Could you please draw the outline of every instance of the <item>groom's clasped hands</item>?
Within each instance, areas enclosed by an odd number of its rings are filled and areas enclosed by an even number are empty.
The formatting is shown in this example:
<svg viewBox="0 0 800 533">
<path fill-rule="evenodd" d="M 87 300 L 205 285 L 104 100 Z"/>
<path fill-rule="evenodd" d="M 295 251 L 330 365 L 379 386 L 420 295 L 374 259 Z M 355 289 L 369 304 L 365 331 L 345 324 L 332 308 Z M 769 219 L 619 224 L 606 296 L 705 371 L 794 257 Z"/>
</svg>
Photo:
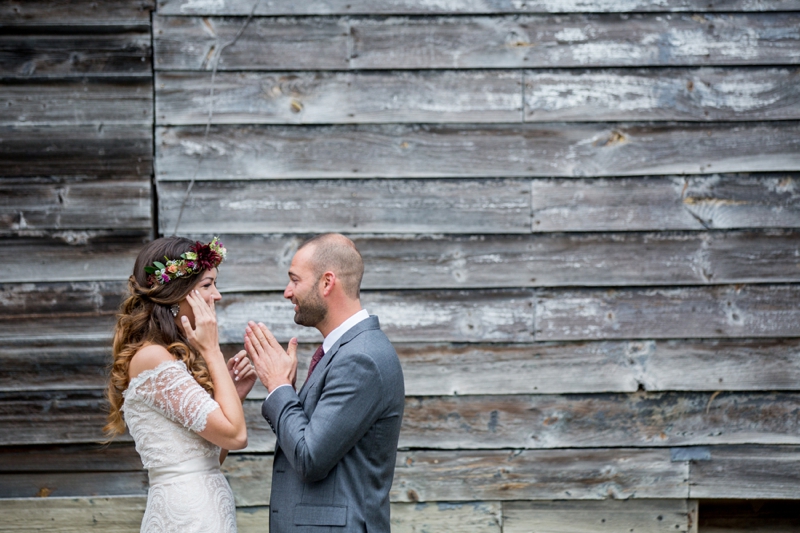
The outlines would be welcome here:
<svg viewBox="0 0 800 533">
<path fill-rule="evenodd" d="M 297 370 L 297 338 L 292 338 L 289 342 L 287 350 L 283 349 L 270 330 L 262 323 L 250 321 L 245 330 L 244 343 L 245 349 L 255 369 L 257 376 L 270 393 L 280 386 L 287 385 L 295 386 Z"/>
</svg>

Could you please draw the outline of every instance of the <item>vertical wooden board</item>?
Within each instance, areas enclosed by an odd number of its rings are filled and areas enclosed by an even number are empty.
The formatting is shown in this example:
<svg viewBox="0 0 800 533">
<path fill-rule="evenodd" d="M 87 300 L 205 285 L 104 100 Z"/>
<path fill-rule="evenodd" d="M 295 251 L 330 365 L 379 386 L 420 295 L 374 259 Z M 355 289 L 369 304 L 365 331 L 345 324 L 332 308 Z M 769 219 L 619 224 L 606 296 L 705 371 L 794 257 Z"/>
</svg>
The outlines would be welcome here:
<svg viewBox="0 0 800 533">
<path fill-rule="evenodd" d="M 524 290 L 488 290 L 484 291 L 439 291 L 362 293 L 361 300 L 365 309 L 379 317 L 383 330 L 392 341 L 399 342 L 409 341 L 504 342 L 524 342 L 532 340 L 533 321 L 532 292 Z M 302 342 L 320 342 L 319 333 L 311 328 L 302 328 L 293 323 L 292 304 L 276 293 L 227 295 L 217 306 L 220 341 L 226 343 L 240 343 L 248 320 L 263 321 L 269 326 L 276 337 L 283 342 L 295 336 Z"/>
<path fill-rule="evenodd" d="M 645 338 L 791 337 L 798 336 L 798 311 L 795 301 L 796 286 L 766 286 L 732 286 L 639 290 L 635 289 L 604 291 L 588 290 L 579 292 L 543 291 L 538 294 L 536 306 L 536 340 L 571 340 Z"/>
<path fill-rule="evenodd" d="M 141 231 L 128 233 L 81 231 L 65 231 L 41 238 L 0 238 L 0 259 L 6 267 L 0 270 L 0 282 L 4 283 L 47 282 L 55 278 L 64 282 L 71 281 L 81 281 L 90 282 L 127 280 L 139 251 L 150 238 L 149 232 Z"/>
<path fill-rule="evenodd" d="M 421 17 L 361 18 L 350 21 L 353 44 L 350 66 L 357 69 L 477 68 L 592 67 L 699 65 L 737 65 L 796 64 L 800 59 L 800 49 L 797 45 L 800 16 L 794 13 L 780 14 L 732 14 L 710 15 L 670 14 L 666 15 L 634 14 L 480 17 Z"/>
<path fill-rule="evenodd" d="M 503 533 L 531 533 L 535 532 L 560 533 L 615 533 L 623 531 L 631 531 L 645 533 L 690 533 L 688 501 L 673 500 L 571 501 L 547 502 L 532 501 L 528 502 L 503 502 Z"/>
<path fill-rule="evenodd" d="M 501 504 L 497 502 L 478 502 L 450 503 L 438 502 L 436 503 L 395 503 L 391 505 L 391 530 L 395 533 L 441 532 L 464 533 L 500 533 L 504 531 Z"/>
<path fill-rule="evenodd" d="M 474 345 L 453 345 L 395 344 L 403 368 L 407 396 L 538 393 L 543 394 L 609 391 L 637 391 L 638 366 L 635 357 L 635 343 L 610 343 L 597 343 L 510 345 L 484 344 Z"/>
<path fill-rule="evenodd" d="M 570 231 L 626 231 L 690 229 L 779 228 L 800 226 L 800 197 L 796 189 L 797 175 L 780 173 L 761 175 L 716 175 L 693 177 L 678 176 L 583 180 L 554 179 L 550 180 L 532 180 L 533 232 Z"/>
<path fill-rule="evenodd" d="M 0 125 L 67 125 L 93 123 L 98 124 L 138 124 L 148 128 L 153 122 L 153 89 L 152 80 L 144 77 L 118 78 L 87 78 L 80 80 L 69 79 L 61 80 L 33 80 L 27 79 L 3 80 L 3 94 L 0 98 Z"/>
<path fill-rule="evenodd" d="M 105 0 L 101 2 L 82 0 L 6 0 L 0 7 L 0 23 L 7 25 L 42 25 L 46 24 L 57 25 L 93 25 L 97 26 L 107 24 L 149 24 L 150 11 L 155 8 L 155 0 Z"/>
<path fill-rule="evenodd" d="M 711 341 L 689 342 L 679 341 L 644 342 L 642 353 L 650 354 L 640 359 L 643 369 L 640 379 L 646 390 L 797 390 L 800 379 L 800 342 L 796 339 L 761 339 L 757 340 L 741 339 L 723 339 Z"/>
<path fill-rule="evenodd" d="M 721 446 L 711 448 L 711 459 L 706 461 L 693 461 L 690 466 L 690 493 L 692 498 L 703 499 L 727 499 L 736 498 L 757 500 L 770 499 L 797 499 L 798 475 L 796 466 L 800 455 L 800 448 L 793 446 Z"/>
<path fill-rule="evenodd" d="M 258 2 L 255 11 L 256 15 L 307 15 L 352 14 L 372 15 L 381 14 L 455 14 L 517 13 L 622 12 L 727 11 L 787 11 L 800 9 L 800 4 L 795 0 L 780 0 L 766 3 L 758 0 L 727 0 L 710 3 L 704 0 L 668 0 L 655 3 L 641 0 L 535 0 L 522 3 L 506 0 L 452 0 L 444 3 L 421 0 L 400 0 L 389 3 L 375 3 L 368 0 L 328 0 L 310 3 L 282 0 L 270 2 Z M 159 0 L 158 5 L 159 13 L 166 15 L 248 15 L 253 8 L 252 0 L 230 0 L 208 1 L 186 0 Z"/>
<path fill-rule="evenodd" d="M 153 173 L 152 148 L 152 128 L 135 125 L 100 125 L 0 127 L 0 177 L 79 176 L 105 176 L 118 178 L 148 176 Z"/>
<path fill-rule="evenodd" d="M 513 177 L 522 176 L 577 177 L 684 173 L 786 171 L 800 167 L 800 139 L 798 121 L 768 123 L 706 124 L 687 123 L 632 124 L 420 125 L 261 126 L 214 126 L 205 140 L 203 128 L 195 126 L 156 128 L 156 153 L 159 181 L 187 180 L 196 174 L 197 180 L 226 180 L 286 178 L 391 177 Z"/>
<path fill-rule="evenodd" d="M 85 230 L 117 229 L 129 230 L 138 229 L 152 229 L 152 202 L 150 179 L 73 182 L 69 181 L 32 183 L 30 179 L 0 181 L 0 233 L 23 235 L 27 232 L 47 230 L 72 230 L 76 238 L 85 233 L 87 239 L 92 233 Z"/>
<path fill-rule="evenodd" d="M 528 233 L 530 229 L 530 187 L 527 180 L 499 179 L 461 179 L 457 180 L 431 179 L 406 180 L 358 179 L 354 180 L 318 180 L 224 181 L 195 182 L 187 201 L 179 227 L 179 233 L 284 233 L 289 227 L 294 233 L 339 232 L 407 233 Z M 159 223 L 164 234 L 175 230 L 181 204 L 186 196 L 187 184 L 183 182 L 161 182 L 159 186 Z"/>
<path fill-rule="evenodd" d="M 58 78 L 95 76 L 99 77 L 140 76 L 150 79 L 152 70 L 152 55 L 149 22 L 143 25 L 97 25 L 60 28 L 19 26 L 5 31 L 0 36 L 0 71 L 8 78 L 14 77 L 27 79 L 59 77 Z"/>
<path fill-rule="evenodd" d="M 350 34 L 349 22 L 345 19 L 328 17 L 311 17 L 307 18 L 253 18 L 235 44 L 222 49 L 217 70 L 277 70 L 346 69 L 348 65 Z M 212 70 L 216 55 L 220 54 L 221 47 L 232 40 L 245 24 L 245 19 L 239 17 L 223 18 L 173 17 L 155 16 L 153 20 L 153 34 L 155 65 L 156 70 Z"/>
<path fill-rule="evenodd" d="M 688 497 L 688 466 L 686 462 L 671 462 L 669 450 L 649 449 L 596 449 L 592 450 L 502 451 L 468 451 L 446 452 L 416 451 L 399 453 L 391 495 L 391 500 L 405 502 L 511 500 L 594 500 L 640 498 L 661 498 L 684 499 Z"/>
<path fill-rule="evenodd" d="M 703 121 L 782 120 L 800 117 L 800 94 L 798 68 L 759 68 L 746 69 L 738 68 L 587 70 L 530 70 L 524 72 L 525 102 L 525 122 L 566 121 L 599 121 L 670 120 Z"/>
<path fill-rule="evenodd" d="M 120 497 L 69 498 L 48 498 L 0 499 L 0 513 L 3 517 L 3 530 L 10 532 L 77 533 L 88 531 L 101 531 L 109 533 L 138 533 L 146 504 L 146 498 L 142 496 L 126 496 Z"/>
<path fill-rule="evenodd" d="M 398 122 L 403 123 L 432 122 L 521 122 L 522 107 L 521 86 L 522 73 L 513 71 L 425 71 L 419 72 L 388 72 L 332 73 L 328 72 L 234 73 L 219 73 L 215 79 L 211 98 L 211 73 L 158 72 L 156 76 L 156 118 L 159 125 L 205 124 L 213 108 L 212 123 L 217 124 L 309 124 Z"/>
</svg>

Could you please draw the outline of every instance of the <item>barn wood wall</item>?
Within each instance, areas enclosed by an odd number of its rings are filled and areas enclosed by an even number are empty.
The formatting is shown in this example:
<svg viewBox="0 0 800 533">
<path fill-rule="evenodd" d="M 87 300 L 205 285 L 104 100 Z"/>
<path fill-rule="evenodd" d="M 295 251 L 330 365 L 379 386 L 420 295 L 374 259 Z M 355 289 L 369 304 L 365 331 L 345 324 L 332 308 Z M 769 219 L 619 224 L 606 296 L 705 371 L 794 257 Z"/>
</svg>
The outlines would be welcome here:
<svg viewBox="0 0 800 533">
<path fill-rule="evenodd" d="M 363 299 L 397 345 L 407 380 L 407 407 L 392 498 L 394 530 L 522 532 L 537 527 L 571 531 L 696 531 L 699 500 L 795 499 L 798 478 L 789 466 L 800 458 L 797 416 L 800 405 L 799 286 L 800 2 L 670 0 L 659 5 L 632 0 L 575 2 L 464 0 L 449 2 L 261 2 L 237 42 L 222 51 L 210 99 L 214 54 L 245 25 L 252 1 L 157 0 L 151 24 L 146 5 L 109 4 L 92 19 L 60 2 L 18 3 L 0 14 L 13 27 L 4 38 L 8 94 L 2 164 L 4 251 L 0 420 L 13 430 L 0 435 L 0 505 L 8 515 L 60 520 L 79 531 L 100 523 L 109 531 L 137 531 L 147 481 L 128 439 L 99 450 L 103 373 L 114 310 L 138 247 L 156 221 L 158 234 L 172 234 L 191 178 L 196 178 L 177 232 L 205 240 L 218 233 L 231 251 L 221 277 L 220 325 L 227 353 L 233 353 L 247 319 L 263 319 L 282 340 L 301 335 L 301 377 L 319 336 L 294 325 L 281 293 L 291 255 L 303 238 L 321 231 L 343 231 L 355 240 L 367 261 Z M 264 389 L 257 386 L 246 405 L 251 445 L 224 465 L 238 500 L 240 529 L 262 531 L 267 519 L 273 436 L 258 412 Z M 27 4 L 49 9 L 55 25 L 46 27 Z M 158 217 L 150 217 L 150 175 L 154 172 Z M 72 36 L 79 66 L 60 43 Z M 137 64 L 134 50 L 149 50 L 152 29 L 152 55 Z M 25 500 L 39 494 L 63 499 Z"/>
</svg>

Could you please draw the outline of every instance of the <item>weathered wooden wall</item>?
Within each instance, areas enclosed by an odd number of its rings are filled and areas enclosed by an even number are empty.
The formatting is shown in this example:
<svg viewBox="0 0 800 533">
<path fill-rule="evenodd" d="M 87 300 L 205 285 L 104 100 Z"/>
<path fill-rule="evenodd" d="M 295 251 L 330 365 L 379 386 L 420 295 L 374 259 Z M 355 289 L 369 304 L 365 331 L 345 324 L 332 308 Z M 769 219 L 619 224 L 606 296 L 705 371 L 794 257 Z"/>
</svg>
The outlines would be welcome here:
<svg viewBox="0 0 800 533">
<path fill-rule="evenodd" d="M 2 107 L 3 245 L 0 399 L 0 442 L 0 509 L 9 517 L 38 516 L 42 528 L 136 531 L 147 481 L 128 438 L 104 449 L 93 444 L 101 436 L 103 371 L 114 310 L 138 246 L 155 220 L 158 234 L 220 235 L 231 253 L 221 275 L 220 325 L 227 351 L 234 351 L 247 319 L 264 320 L 282 340 L 300 334 L 302 374 L 319 335 L 296 327 L 281 294 L 292 253 L 305 237 L 323 231 L 344 231 L 356 241 L 366 260 L 363 300 L 397 345 L 406 376 L 407 407 L 392 499 L 395 531 L 581 531 L 736 531 L 714 517 L 745 499 L 798 499 L 800 381 L 800 2 L 795 0 L 529 1 L 288 2 L 157 0 L 151 26 L 146 4 L 108 2 L 93 17 L 64 3 L 41 0 L 2 7 L 4 91 L 12 105 Z M 258 412 L 264 389 L 257 386 L 247 403 L 251 445 L 225 462 L 244 531 L 265 531 L 274 438 Z M 158 217 L 151 218 L 150 174 L 154 165 Z M 15 517 L 8 529 L 24 530 L 32 524 Z M 774 523 L 788 531 L 797 523 L 784 517 Z"/>
</svg>

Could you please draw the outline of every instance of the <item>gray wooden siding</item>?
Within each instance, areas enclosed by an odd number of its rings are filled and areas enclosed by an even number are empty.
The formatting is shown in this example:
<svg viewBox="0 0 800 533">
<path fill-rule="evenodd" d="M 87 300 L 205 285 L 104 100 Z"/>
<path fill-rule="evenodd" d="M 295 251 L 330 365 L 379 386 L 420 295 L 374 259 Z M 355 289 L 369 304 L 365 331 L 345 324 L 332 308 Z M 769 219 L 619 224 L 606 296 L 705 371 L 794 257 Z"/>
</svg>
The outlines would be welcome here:
<svg viewBox="0 0 800 533">
<path fill-rule="evenodd" d="M 267 322 L 282 342 L 300 337 L 300 384 L 320 335 L 295 325 L 282 294 L 290 258 L 304 238 L 333 230 L 352 236 L 366 260 L 363 301 L 397 346 L 406 377 L 406 408 L 392 498 L 392 530 L 512 533 L 531 531 L 701 531 L 704 500 L 797 499 L 800 395 L 800 239 L 800 89 L 800 1 L 505 0 L 260 2 L 237 43 L 224 47 L 245 24 L 254 4 L 249 0 L 72 3 L 40 0 L 0 6 L 0 67 L 4 71 L 0 111 L 0 425 L 0 482 L 0 513 L 20 530 L 139 531 L 147 477 L 127 435 L 101 448 L 102 394 L 114 315 L 137 251 L 151 235 L 220 236 L 231 253 L 220 274 L 220 329 L 226 355 L 235 353 L 247 319 Z M 258 410 L 266 391 L 259 384 L 245 403 L 250 445 L 223 465 L 236 497 L 240 531 L 266 530 L 274 437 Z"/>
</svg>

